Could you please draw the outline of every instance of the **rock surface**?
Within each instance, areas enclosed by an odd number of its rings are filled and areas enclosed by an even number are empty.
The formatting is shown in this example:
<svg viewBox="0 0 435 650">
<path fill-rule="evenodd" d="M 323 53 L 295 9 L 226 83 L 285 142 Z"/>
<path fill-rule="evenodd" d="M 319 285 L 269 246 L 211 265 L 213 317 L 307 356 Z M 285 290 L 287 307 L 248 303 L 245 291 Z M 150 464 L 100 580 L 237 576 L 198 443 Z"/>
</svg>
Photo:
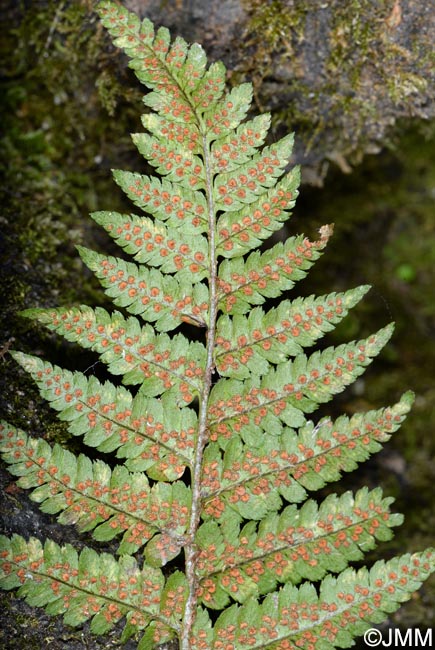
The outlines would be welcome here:
<svg viewBox="0 0 435 650">
<path fill-rule="evenodd" d="M 274 0 L 269 2 L 240 0 L 181 0 L 162 5 L 160 0 L 126 0 L 125 5 L 140 14 L 168 27 L 175 33 L 203 44 L 211 59 L 223 59 L 229 70 L 229 83 L 252 80 L 255 88 L 256 110 L 272 112 L 277 134 L 294 129 L 298 135 L 294 161 L 303 164 L 305 180 L 319 183 L 324 179 L 331 161 L 346 173 L 368 153 L 376 153 L 394 133 L 394 127 L 402 120 L 426 120 L 435 117 L 435 63 L 433 55 L 433 36 L 435 32 L 435 4 L 418 0 L 390 0 L 381 3 L 370 0 Z"/>
</svg>

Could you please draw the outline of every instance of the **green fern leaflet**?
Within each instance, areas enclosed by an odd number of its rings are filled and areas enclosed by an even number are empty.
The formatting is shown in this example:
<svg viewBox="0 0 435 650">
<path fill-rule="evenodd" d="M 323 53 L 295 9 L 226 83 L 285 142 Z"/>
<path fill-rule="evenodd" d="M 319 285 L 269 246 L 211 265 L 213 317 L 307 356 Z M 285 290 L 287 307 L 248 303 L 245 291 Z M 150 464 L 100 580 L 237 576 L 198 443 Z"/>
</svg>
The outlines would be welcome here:
<svg viewBox="0 0 435 650">
<path fill-rule="evenodd" d="M 71 546 L 13 536 L 1 538 L 1 584 L 52 615 L 61 614 L 70 626 L 90 620 L 92 632 L 102 635 L 123 620 L 122 642 L 135 637 L 139 650 L 150 650 L 172 639 L 182 650 L 326 650 L 353 645 L 353 638 L 384 619 L 406 601 L 435 568 L 435 551 L 429 550 L 354 570 L 349 564 L 360 559 L 380 541 L 388 540 L 402 519 L 377 487 L 314 500 L 313 493 L 376 453 L 402 423 L 413 402 L 411 392 L 389 407 L 335 419 L 314 417 L 314 412 L 357 379 L 393 334 L 391 324 L 368 338 L 310 352 L 310 348 L 345 317 L 369 289 L 366 285 L 340 293 L 289 299 L 287 292 L 306 275 L 325 248 L 333 227 L 325 225 L 314 242 L 302 234 L 257 250 L 288 219 L 297 195 L 299 170 L 286 171 L 293 140 L 291 135 L 266 145 L 270 116 L 247 118 L 253 94 L 249 83 L 225 91 L 225 68 L 220 62 L 208 66 L 203 49 L 152 26 L 113 2 L 102 1 L 97 9 L 115 44 L 126 52 L 140 81 L 150 90 L 145 97 L 144 133 L 133 135 L 134 143 L 157 173 L 156 177 L 116 170 L 113 177 L 135 206 L 135 214 L 99 211 L 91 215 L 127 254 L 120 258 L 81 248 L 79 253 L 118 309 L 112 312 L 88 306 L 28 311 L 24 313 L 71 342 L 98 353 L 113 380 L 104 382 L 19 352 L 12 353 L 74 436 L 93 449 L 93 460 L 37 438 L 3 421 L 0 427 L 0 450 L 7 465 L 43 512 L 58 516 L 59 522 L 92 534 L 96 542 L 117 542 L 117 557 L 85 547 L 80 554 Z M 98 452 L 115 454 L 111 465 L 98 458 Z"/>
</svg>

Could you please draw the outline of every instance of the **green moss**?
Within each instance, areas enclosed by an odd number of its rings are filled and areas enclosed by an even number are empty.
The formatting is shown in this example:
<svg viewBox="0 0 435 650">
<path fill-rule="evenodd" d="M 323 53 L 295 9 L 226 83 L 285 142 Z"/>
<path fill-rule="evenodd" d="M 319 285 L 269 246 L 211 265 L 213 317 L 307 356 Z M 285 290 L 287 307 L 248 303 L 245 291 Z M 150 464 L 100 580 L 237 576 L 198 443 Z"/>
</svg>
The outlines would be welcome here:
<svg viewBox="0 0 435 650">
<path fill-rule="evenodd" d="M 301 37 L 303 32 L 305 13 L 309 8 L 309 4 L 303 1 L 298 3 L 298 7 L 290 9 L 280 0 L 272 0 L 271 2 L 265 3 L 259 0 L 249 3 L 248 7 L 251 17 L 248 26 L 249 31 L 258 35 L 261 33 L 262 41 L 260 47 L 261 55 L 269 57 L 272 52 L 278 48 L 282 48 L 287 56 L 293 54 L 293 46 L 292 48 L 293 37 Z"/>
<path fill-rule="evenodd" d="M 5 337 L 25 331 L 23 323 L 14 316 L 21 308 L 35 305 L 84 302 L 94 295 L 94 284 L 71 282 L 71 278 L 83 272 L 73 245 L 86 242 L 95 235 L 89 226 L 88 212 L 99 207 L 99 196 L 110 196 L 113 207 L 122 206 L 122 200 L 113 188 L 108 171 L 121 158 L 135 157 L 135 151 L 128 134 L 138 122 L 137 110 L 141 94 L 125 76 L 114 63 L 114 53 L 101 30 L 96 29 L 93 2 L 82 0 L 74 3 L 32 3 L 26 10 L 18 3 L 9 9 L 8 24 L 14 27 L 5 33 L 2 47 L 11 52 L 8 69 L 4 71 L 2 102 L 5 132 L 0 169 L 5 179 L 2 200 L 4 210 L 2 219 L 5 233 L 3 298 L 5 307 L 1 323 Z"/>
</svg>

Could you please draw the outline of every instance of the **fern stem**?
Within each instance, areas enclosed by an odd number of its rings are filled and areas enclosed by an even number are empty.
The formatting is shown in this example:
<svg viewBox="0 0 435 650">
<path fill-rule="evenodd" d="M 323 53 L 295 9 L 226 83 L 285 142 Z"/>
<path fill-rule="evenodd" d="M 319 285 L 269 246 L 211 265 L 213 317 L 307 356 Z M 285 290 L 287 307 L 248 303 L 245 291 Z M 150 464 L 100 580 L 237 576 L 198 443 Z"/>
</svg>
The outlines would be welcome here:
<svg viewBox="0 0 435 650">
<path fill-rule="evenodd" d="M 208 145 L 205 134 L 203 134 L 203 150 L 206 178 L 206 190 L 208 210 L 209 278 L 209 320 L 207 334 L 207 349 L 203 388 L 200 396 L 198 428 L 198 434 L 192 470 L 192 496 L 191 515 L 188 533 L 188 542 L 185 548 L 185 563 L 189 592 L 183 617 L 180 650 L 190 650 L 190 633 L 194 621 L 197 599 L 196 593 L 197 587 L 196 567 L 197 553 L 195 538 L 200 521 L 201 511 L 201 490 L 200 486 L 204 448 L 208 440 L 208 402 L 213 380 L 213 375 L 215 367 L 214 356 L 218 299 L 217 290 L 216 221 L 213 193 L 212 177 Z"/>
</svg>

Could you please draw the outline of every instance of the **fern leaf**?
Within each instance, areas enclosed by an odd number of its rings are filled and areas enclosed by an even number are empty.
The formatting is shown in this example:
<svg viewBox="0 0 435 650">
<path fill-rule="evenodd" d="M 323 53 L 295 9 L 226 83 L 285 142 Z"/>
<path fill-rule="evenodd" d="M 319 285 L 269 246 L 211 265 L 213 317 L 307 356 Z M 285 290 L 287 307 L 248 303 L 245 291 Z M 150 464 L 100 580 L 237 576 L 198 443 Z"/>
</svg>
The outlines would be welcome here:
<svg viewBox="0 0 435 650">
<path fill-rule="evenodd" d="M 250 105 L 251 97 L 246 97 L 250 84 L 242 85 L 243 93 L 237 87 L 228 95 L 225 107 L 217 112 L 216 107 L 224 91 L 225 77 L 225 69 L 222 63 L 212 65 L 207 72 L 205 55 L 200 45 L 188 46 L 182 38 L 178 37 L 170 48 L 168 31 L 162 29 L 155 35 L 153 25 L 147 20 L 143 21 L 142 26 L 135 21 L 130 20 L 127 12 L 121 10 L 112 3 L 100 3 L 99 10 L 103 23 L 115 38 L 115 44 L 123 49 L 132 59 L 130 64 L 141 82 L 158 90 L 149 94 L 146 99 L 146 104 L 162 115 L 170 115 L 171 120 L 185 124 L 199 121 L 198 116 L 203 112 L 205 124 L 210 123 L 219 134 L 225 127 L 229 130 L 234 129 L 244 117 Z"/>
<path fill-rule="evenodd" d="M 166 177 L 166 179 L 184 188 L 190 189 L 194 187 L 198 189 L 205 187 L 205 175 L 204 164 L 200 156 L 193 154 L 189 149 L 185 150 L 181 149 L 177 143 L 171 143 L 157 131 L 157 135 L 153 136 L 143 133 L 133 134 L 132 138 L 139 152 L 146 158 L 147 162 L 154 166 L 159 174 Z M 146 128 L 151 131 L 154 127 L 153 116 L 143 116 L 143 123 Z M 192 177 L 199 179 L 195 184 L 191 182 Z"/>
<path fill-rule="evenodd" d="M 261 519 L 269 512 L 278 510 L 281 505 L 280 494 L 289 503 L 298 503 L 307 497 L 305 489 L 316 490 L 321 488 L 328 482 L 339 480 L 342 471 L 352 471 L 371 454 L 381 450 L 381 443 L 386 442 L 394 431 L 398 429 L 409 411 L 413 400 L 413 393 L 406 393 L 398 403 L 388 408 L 356 414 L 350 418 L 342 416 L 332 423 L 328 418 L 319 422 L 316 426 L 310 421 L 296 433 L 290 429 L 285 429 L 280 436 L 263 433 L 261 444 L 255 438 L 250 445 L 235 439 L 229 443 L 223 457 L 218 444 L 208 446 L 205 453 L 202 481 L 202 490 L 204 497 L 204 515 L 222 520 L 244 517 L 248 519 Z"/>
<path fill-rule="evenodd" d="M 126 555 L 117 560 L 107 553 L 99 554 L 86 547 L 79 555 L 71 545 L 60 546 L 48 539 L 43 547 L 39 540 L 32 538 L 27 541 L 17 534 L 10 539 L 0 536 L 1 579 L 0 585 L 6 589 L 19 587 L 18 594 L 31 605 L 44 607 L 49 614 L 63 614 L 66 624 L 77 626 L 91 618 L 91 630 L 96 634 L 103 634 L 110 630 L 121 618 L 126 617 L 128 624 L 136 631 L 144 630 L 153 621 L 160 623 L 165 630 L 167 638 L 171 638 L 179 625 L 184 595 L 177 590 L 171 615 L 166 617 L 160 606 L 169 600 L 165 592 L 165 580 L 161 570 L 145 565 L 140 570 L 134 557 Z"/>
<path fill-rule="evenodd" d="M 197 419 L 195 412 L 190 409 L 180 409 L 173 406 L 171 397 L 166 396 L 161 400 L 147 399 L 139 392 L 134 398 L 126 389 L 115 386 L 109 382 L 102 383 L 92 376 L 88 378 L 82 373 L 68 371 L 23 353 L 13 353 L 15 360 L 31 374 L 38 386 L 42 395 L 59 413 L 60 419 L 68 421 L 68 430 L 74 435 L 83 435 L 85 443 L 106 453 L 116 450 L 119 458 L 126 458 L 125 466 L 136 471 L 146 471 L 151 478 L 163 480 L 174 480 L 182 475 L 186 467 L 192 462 Z"/>
<path fill-rule="evenodd" d="M 303 348 L 311 345 L 329 331 L 347 315 L 349 309 L 355 306 L 368 290 L 369 286 L 362 286 L 347 292 L 318 297 L 298 298 L 293 301 L 282 301 L 278 307 L 266 313 L 259 307 L 252 309 L 247 317 L 237 314 L 233 318 L 223 314 L 217 321 L 216 349 L 215 353 L 216 365 L 220 375 L 244 380 L 253 374 L 264 375 L 270 368 L 270 364 L 282 363 L 290 357 L 301 353 Z"/>
<path fill-rule="evenodd" d="M 347 569 L 336 578 L 328 576 L 321 582 L 319 596 L 313 584 L 305 583 L 299 588 L 289 585 L 284 586 L 279 592 L 267 596 L 260 605 L 253 599 L 241 606 L 234 605 L 221 614 L 214 625 L 213 636 L 208 635 L 208 646 L 196 625 L 192 637 L 192 650 L 217 650 L 231 645 L 235 650 L 246 650 L 253 648 L 264 648 L 272 650 L 290 650 L 295 647 L 307 650 L 329 650 L 334 647 L 348 647 L 353 644 L 353 636 L 363 634 L 373 623 L 381 623 L 405 601 L 409 599 L 412 594 L 435 568 L 434 550 L 430 549 L 422 553 L 407 554 L 386 562 L 377 562 L 370 571 L 365 568 L 359 570 Z M 207 618 L 201 609 L 199 619 L 202 630 L 207 630 Z"/>
<path fill-rule="evenodd" d="M 198 531 L 197 542 L 200 549 L 198 572 L 203 576 L 201 583 L 202 598 L 205 605 L 222 609 L 229 604 L 230 597 L 242 603 L 249 596 L 258 596 L 274 590 L 278 582 L 295 584 L 304 579 L 316 581 L 324 577 L 327 572 L 338 572 L 344 570 L 349 562 L 361 559 L 364 551 L 372 550 L 376 539 L 384 541 L 391 538 L 390 527 L 402 524 L 403 516 L 390 514 L 389 507 L 392 499 L 383 499 L 380 489 L 369 491 L 364 488 L 356 493 L 355 498 L 349 491 L 340 497 L 331 494 L 319 506 L 313 501 L 306 501 L 300 510 L 295 506 L 288 506 L 281 513 L 268 515 L 258 525 L 251 521 L 241 529 L 239 524 L 219 526 L 215 521 L 205 523 Z"/>
<path fill-rule="evenodd" d="M 225 172 L 233 172 L 239 169 L 241 165 L 248 163 L 256 152 L 258 148 L 264 144 L 270 124 L 270 115 L 266 113 L 258 116 L 241 124 L 230 135 L 213 142 L 211 149 L 211 162 L 213 175 Z"/>
<path fill-rule="evenodd" d="M 151 397 L 172 390 L 177 403 L 190 403 L 201 389 L 204 371 L 205 349 L 201 343 L 189 342 L 183 335 L 178 334 L 172 338 L 163 334 L 157 336 L 153 328 L 149 325 L 142 327 L 135 317 L 124 318 L 118 311 L 111 315 L 103 309 L 83 306 L 82 308 L 32 309 L 21 312 L 24 316 L 35 319 L 68 340 L 99 353 L 101 361 L 107 364 L 110 372 L 115 375 L 124 375 L 124 384 L 141 384 L 141 393 Z"/>
<path fill-rule="evenodd" d="M 278 436 L 282 429 L 282 422 L 290 426 L 301 427 L 305 420 L 304 413 L 312 413 L 320 404 L 328 401 L 363 373 L 365 368 L 378 353 L 389 339 L 392 333 L 392 326 L 388 326 L 367 339 L 316 352 L 308 358 L 304 355 L 299 355 L 292 361 L 279 364 L 275 371 L 271 371 L 261 380 L 256 377 L 243 383 L 233 379 L 221 379 L 214 387 L 211 393 L 209 410 L 210 418 L 209 423 L 212 440 L 217 440 L 224 446 L 233 433 L 240 433 L 244 440 L 252 439 L 264 430 Z"/>
<path fill-rule="evenodd" d="M 125 307 L 130 313 L 140 315 L 145 319 L 155 323 L 155 328 L 159 331 L 168 331 L 174 329 L 183 322 L 198 323 L 204 326 L 206 322 L 209 304 L 207 287 L 201 283 L 193 285 L 184 277 L 180 282 L 171 276 L 164 275 L 157 270 L 140 268 L 135 264 L 110 256 L 102 255 L 82 247 L 77 247 L 84 262 L 95 274 L 106 289 L 105 293 L 113 299 L 114 304 L 121 307 Z"/>
<path fill-rule="evenodd" d="M 139 19 L 120 4 L 104 0 L 96 8 L 116 45 L 124 49 L 139 80 L 150 90 L 143 100 L 148 112 L 142 120 L 147 133 L 133 135 L 136 147 L 161 178 L 116 169 L 113 179 L 145 216 L 107 211 L 92 215 L 133 261 L 78 249 L 114 303 L 132 315 L 90 307 L 31 310 L 24 312 L 64 338 L 98 354 L 110 372 L 135 390 L 55 366 L 34 357 L 13 351 L 13 358 L 32 375 L 40 391 L 75 436 L 94 449 L 95 461 L 33 437 L 6 423 L 0 423 L 0 451 L 11 471 L 41 509 L 105 542 L 118 538 L 119 559 L 86 548 L 80 555 L 71 547 L 20 538 L 2 539 L 0 584 L 7 589 L 18 587 L 20 596 L 75 625 L 88 620 L 94 633 L 105 633 L 124 617 L 123 641 L 139 636 L 137 650 L 150 650 L 176 639 L 181 650 L 292 650 L 325 650 L 347 646 L 371 624 L 381 621 L 413 592 L 435 567 L 434 551 L 397 558 L 357 572 L 347 566 L 390 535 L 402 516 L 393 514 L 380 489 L 329 496 L 318 504 L 307 496 L 377 452 L 408 414 L 414 396 L 408 392 L 393 407 L 315 422 L 306 418 L 360 376 L 392 335 L 392 325 L 365 339 L 305 354 L 305 350 L 333 328 L 368 290 L 365 286 L 341 293 L 284 300 L 266 312 L 260 305 L 294 287 L 323 252 L 334 227 L 324 225 L 316 242 L 301 235 L 256 251 L 288 218 L 298 192 L 299 170 L 286 171 L 294 139 L 291 134 L 274 143 L 267 142 L 270 114 L 247 119 L 253 96 L 252 84 L 241 84 L 225 92 L 226 68 L 219 62 L 208 67 L 203 49 Z M 117 452 L 112 467 L 98 458 L 98 453 Z M 132 555 L 142 551 L 141 566 Z"/>
<path fill-rule="evenodd" d="M 190 492 L 181 481 L 170 485 L 162 482 L 151 488 L 148 481 L 143 473 L 129 473 L 125 467 L 119 465 L 112 471 L 109 466 L 101 461 L 92 462 L 84 455 L 77 456 L 57 445 L 52 448 L 44 440 L 28 437 L 22 430 L 0 423 L 0 450 L 5 461 L 10 465 L 9 472 L 21 477 L 17 484 L 26 489 L 36 488 L 31 495 L 32 499 L 41 504 L 41 510 L 51 514 L 61 513 L 58 518 L 61 524 L 76 524 L 81 531 L 93 530 L 93 536 L 99 541 L 107 541 L 123 533 L 123 538 L 119 548 L 119 554 L 134 553 L 158 532 L 165 534 L 166 545 L 160 549 L 160 556 L 154 555 L 153 565 L 162 565 L 179 553 L 187 523 L 190 503 Z"/>
<path fill-rule="evenodd" d="M 141 23 L 122 7 L 116 7 L 111 3 L 100 3 L 99 10 L 102 22 L 112 34 L 116 46 L 122 48 L 131 59 L 130 67 L 137 70 L 138 79 L 151 88 L 165 89 L 165 92 L 154 92 L 148 97 L 147 102 L 154 110 L 171 113 L 172 118 L 187 122 L 194 121 L 194 115 L 193 108 L 182 93 L 177 78 L 181 74 L 188 50 L 186 42 L 181 38 L 177 38 L 171 47 L 168 29 L 161 28 L 155 33 L 153 24 L 147 19 Z"/>
<path fill-rule="evenodd" d="M 135 173 L 122 171 L 114 171 L 113 175 L 116 182 L 136 206 L 140 208 L 160 221 L 166 221 L 170 226 L 187 228 L 187 233 L 195 234 L 207 231 L 207 206 L 204 194 L 200 191 L 195 191 L 183 187 L 179 184 L 172 183 L 166 179 L 162 181 Z"/>
<path fill-rule="evenodd" d="M 227 259 L 220 264 L 218 283 L 220 297 L 219 306 L 223 312 L 243 314 L 250 310 L 250 304 L 262 304 L 266 298 L 275 298 L 285 291 L 291 289 L 297 281 L 305 277 L 308 270 L 319 256 L 322 249 L 326 246 L 327 238 L 323 237 L 316 242 L 312 242 L 302 235 L 295 237 L 291 237 L 284 243 L 279 243 L 263 253 L 255 252 L 250 254 L 245 262 L 242 258 Z"/>
<path fill-rule="evenodd" d="M 206 129 L 206 141 L 208 145 L 215 140 L 224 138 L 231 134 L 239 126 L 246 116 L 250 108 L 252 101 L 253 93 L 251 84 L 244 83 L 231 89 L 223 99 L 213 104 L 204 111 L 203 119 Z"/>
<path fill-rule="evenodd" d="M 265 189 L 274 186 L 277 178 L 281 176 L 291 154 L 294 139 L 293 135 L 289 135 L 272 145 L 264 148 L 261 152 L 252 156 L 248 162 L 238 167 L 236 171 L 218 174 L 214 181 L 214 188 L 216 197 L 216 209 L 228 211 L 240 210 L 244 205 L 253 203 L 258 195 L 262 195 Z"/>
<path fill-rule="evenodd" d="M 300 176 L 299 168 L 295 168 L 287 174 L 273 187 L 265 192 L 253 202 L 236 211 L 222 213 L 218 221 L 218 235 L 217 250 L 220 255 L 227 258 L 237 257 L 242 255 L 259 245 L 264 240 L 281 227 L 283 221 L 289 218 L 289 212 L 294 206 L 298 193 L 297 188 L 299 184 Z"/>
<path fill-rule="evenodd" d="M 175 145 L 183 159 L 189 159 L 189 155 L 201 154 L 203 150 L 200 132 L 197 125 L 185 122 L 183 123 L 172 120 L 153 113 L 142 116 L 142 122 L 145 128 L 161 142 L 167 141 L 170 145 Z M 202 197 L 205 206 L 206 201 L 199 191 L 193 194 L 199 201 Z M 198 181 L 195 179 L 192 185 L 188 179 L 188 187 L 194 187 Z M 180 186 L 185 187 L 187 183 L 182 180 Z M 180 172 L 179 176 L 184 177 L 184 172 Z M 202 215 L 196 215 L 200 218 Z M 166 179 L 164 179 L 163 184 L 165 183 Z"/>
<path fill-rule="evenodd" d="M 178 278 L 184 275 L 194 276 L 198 282 L 208 274 L 208 244 L 205 238 L 197 234 L 190 245 L 186 243 L 179 230 L 168 228 L 144 217 L 140 218 L 134 215 L 124 215 L 114 212 L 98 212 L 91 215 L 98 224 L 102 225 L 124 250 L 134 256 L 135 261 L 157 267 L 164 273 L 175 273 Z"/>
<path fill-rule="evenodd" d="M 194 43 L 189 50 L 189 55 L 194 54 L 196 59 L 192 64 L 192 70 L 186 70 L 187 74 L 185 79 L 181 80 L 181 85 L 190 90 L 192 101 L 201 115 L 209 107 L 217 103 L 224 95 L 226 79 L 226 69 L 224 65 L 221 61 L 217 61 L 210 64 L 206 70 L 205 53 L 203 49 L 200 45 Z M 198 59 L 201 61 L 198 67 Z"/>
</svg>

